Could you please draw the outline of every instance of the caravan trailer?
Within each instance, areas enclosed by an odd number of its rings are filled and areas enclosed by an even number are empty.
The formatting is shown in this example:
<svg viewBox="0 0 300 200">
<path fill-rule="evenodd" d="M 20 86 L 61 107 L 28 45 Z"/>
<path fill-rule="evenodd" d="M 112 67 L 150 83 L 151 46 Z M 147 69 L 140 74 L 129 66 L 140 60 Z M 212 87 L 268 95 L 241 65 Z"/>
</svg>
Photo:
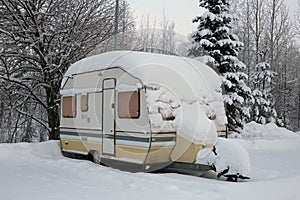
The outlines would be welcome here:
<svg viewBox="0 0 300 200">
<path fill-rule="evenodd" d="M 221 83 L 217 74 L 208 66 L 193 59 L 183 57 L 128 51 L 116 51 L 93 56 L 79 61 L 72 65 L 67 72 L 62 82 L 61 93 L 61 116 L 60 139 L 63 154 L 68 157 L 79 158 L 88 158 L 97 163 L 121 169 L 135 172 L 139 171 L 148 172 L 165 169 L 196 173 L 214 169 L 211 164 L 200 164 L 196 162 L 198 153 L 206 149 L 212 149 L 216 143 L 217 135 L 226 135 L 226 119 L 222 97 Z"/>
</svg>

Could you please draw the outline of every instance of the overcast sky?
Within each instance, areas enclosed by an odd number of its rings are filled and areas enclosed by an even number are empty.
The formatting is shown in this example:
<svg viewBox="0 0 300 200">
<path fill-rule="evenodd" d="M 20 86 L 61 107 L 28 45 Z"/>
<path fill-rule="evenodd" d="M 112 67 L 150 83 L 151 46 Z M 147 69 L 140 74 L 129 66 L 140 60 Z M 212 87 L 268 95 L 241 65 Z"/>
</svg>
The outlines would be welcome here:
<svg viewBox="0 0 300 200">
<path fill-rule="evenodd" d="M 175 31 L 185 36 L 195 29 L 196 25 L 192 24 L 192 20 L 195 16 L 199 15 L 200 9 L 198 5 L 198 0 L 127 0 L 130 4 L 136 18 L 137 18 L 137 22 L 140 22 L 140 19 L 144 16 L 150 15 L 151 19 L 155 19 L 158 24 L 163 15 L 164 10 L 169 19 L 175 22 Z"/>
<path fill-rule="evenodd" d="M 138 25 L 137 28 L 139 27 L 139 23 L 143 17 L 145 17 L 149 14 L 150 18 L 154 20 L 155 18 L 157 23 L 161 20 L 164 10 L 169 19 L 175 22 L 175 28 L 176 32 L 185 36 L 189 34 L 196 29 L 196 25 L 191 22 L 193 18 L 201 13 L 201 11 L 198 5 L 199 0 L 126 0 L 130 3 L 132 11 L 134 11 L 134 14 L 137 20 Z M 295 12 L 297 5 L 297 0 L 285 0 L 291 10 L 291 11 Z"/>
</svg>

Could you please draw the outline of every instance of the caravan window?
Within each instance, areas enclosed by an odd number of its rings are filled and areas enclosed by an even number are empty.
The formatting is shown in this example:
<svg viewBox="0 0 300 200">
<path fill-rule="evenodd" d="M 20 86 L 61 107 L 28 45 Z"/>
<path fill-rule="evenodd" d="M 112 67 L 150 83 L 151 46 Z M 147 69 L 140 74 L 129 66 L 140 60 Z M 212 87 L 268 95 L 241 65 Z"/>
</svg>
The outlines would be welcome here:
<svg viewBox="0 0 300 200">
<path fill-rule="evenodd" d="M 140 95 L 139 91 L 132 91 L 128 92 L 118 92 L 118 117 L 121 118 L 139 118 L 140 114 Z"/>
<path fill-rule="evenodd" d="M 83 112 L 87 112 L 88 110 L 88 94 L 82 94 L 81 97 L 81 104 L 80 102 L 81 106 L 81 111 Z"/>
<path fill-rule="evenodd" d="M 76 115 L 76 96 L 64 96 L 62 99 L 62 114 L 64 118 L 74 118 Z"/>
</svg>

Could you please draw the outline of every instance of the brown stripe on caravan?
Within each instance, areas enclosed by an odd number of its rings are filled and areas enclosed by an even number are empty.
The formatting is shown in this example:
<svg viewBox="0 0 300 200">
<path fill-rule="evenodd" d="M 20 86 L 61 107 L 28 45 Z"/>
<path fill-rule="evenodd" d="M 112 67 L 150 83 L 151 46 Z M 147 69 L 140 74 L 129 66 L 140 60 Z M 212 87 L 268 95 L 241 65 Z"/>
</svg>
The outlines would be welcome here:
<svg viewBox="0 0 300 200">
<path fill-rule="evenodd" d="M 102 143 L 98 143 L 87 141 L 85 142 L 83 142 L 85 146 L 88 150 L 95 150 L 99 152 L 101 156 L 102 152 Z"/>
<path fill-rule="evenodd" d="M 88 152 L 88 150 L 82 141 L 73 139 L 61 139 L 62 150 L 67 151 L 74 151 L 79 153 L 80 151 L 83 154 L 87 154 Z"/>
<path fill-rule="evenodd" d="M 174 147 L 174 145 L 170 146 L 156 147 L 151 147 L 147 157 L 146 162 L 147 164 L 156 163 L 164 163 L 169 162 L 171 161 L 170 156 L 172 151 Z"/>
<path fill-rule="evenodd" d="M 175 146 L 174 150 L 171 155 L 171 160 L 175 162 L 194 163 L 196 159 L 197 152 L 201 150 L 202 149 L 202 145 L 200 144 L 195 144 L 178 135 L 177 136 L 177 142 Z"/>
<path fill-rule="evenodd" d="M 116 157 L 119 158 L 127 158 L 137 160 L 143 163 L 147 155 L 148 149 L 148 147 L 139 147 L 127 145 L 117 145 L 116 150 Z"/>
<path fill-rule="evenodd" d="M 88 154 L 89 150 L 96 150 L 100 153 L 101 157 L 111 158 L 115 158 L 115 159 L 119 158 L 121 159 L 126 158 L 141 161 L 139 162 L 144 162 L 145 159 L 148 151 L 148 147 L 141 147 L 126 145 L 116 145 L 116 153 L 115 157 L 102 155 L 102 144 L 100 143 L 83 142 L 79 140 L 71 140 L 61 139 L 61 142 L 63 151 L 69 152 L 73 152 L 79 154 Z"/>
</svg>

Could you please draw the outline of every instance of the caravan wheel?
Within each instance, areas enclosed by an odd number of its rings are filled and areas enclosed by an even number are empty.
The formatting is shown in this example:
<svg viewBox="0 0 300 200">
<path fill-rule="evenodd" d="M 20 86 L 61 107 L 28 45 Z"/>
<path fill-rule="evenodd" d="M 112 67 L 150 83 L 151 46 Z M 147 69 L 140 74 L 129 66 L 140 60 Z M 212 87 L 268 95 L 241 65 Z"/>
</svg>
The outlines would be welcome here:
<svg viewBox="0 0 300 200">
<path fill-rule="evenodd" d="M 91 153 L 93 161 L 92 159 L 92 161 L 97 164 L 100 164 L 101 162 L 101 157 L 99 152 L 98 151 L 94 151 Z"/>
</svg>

